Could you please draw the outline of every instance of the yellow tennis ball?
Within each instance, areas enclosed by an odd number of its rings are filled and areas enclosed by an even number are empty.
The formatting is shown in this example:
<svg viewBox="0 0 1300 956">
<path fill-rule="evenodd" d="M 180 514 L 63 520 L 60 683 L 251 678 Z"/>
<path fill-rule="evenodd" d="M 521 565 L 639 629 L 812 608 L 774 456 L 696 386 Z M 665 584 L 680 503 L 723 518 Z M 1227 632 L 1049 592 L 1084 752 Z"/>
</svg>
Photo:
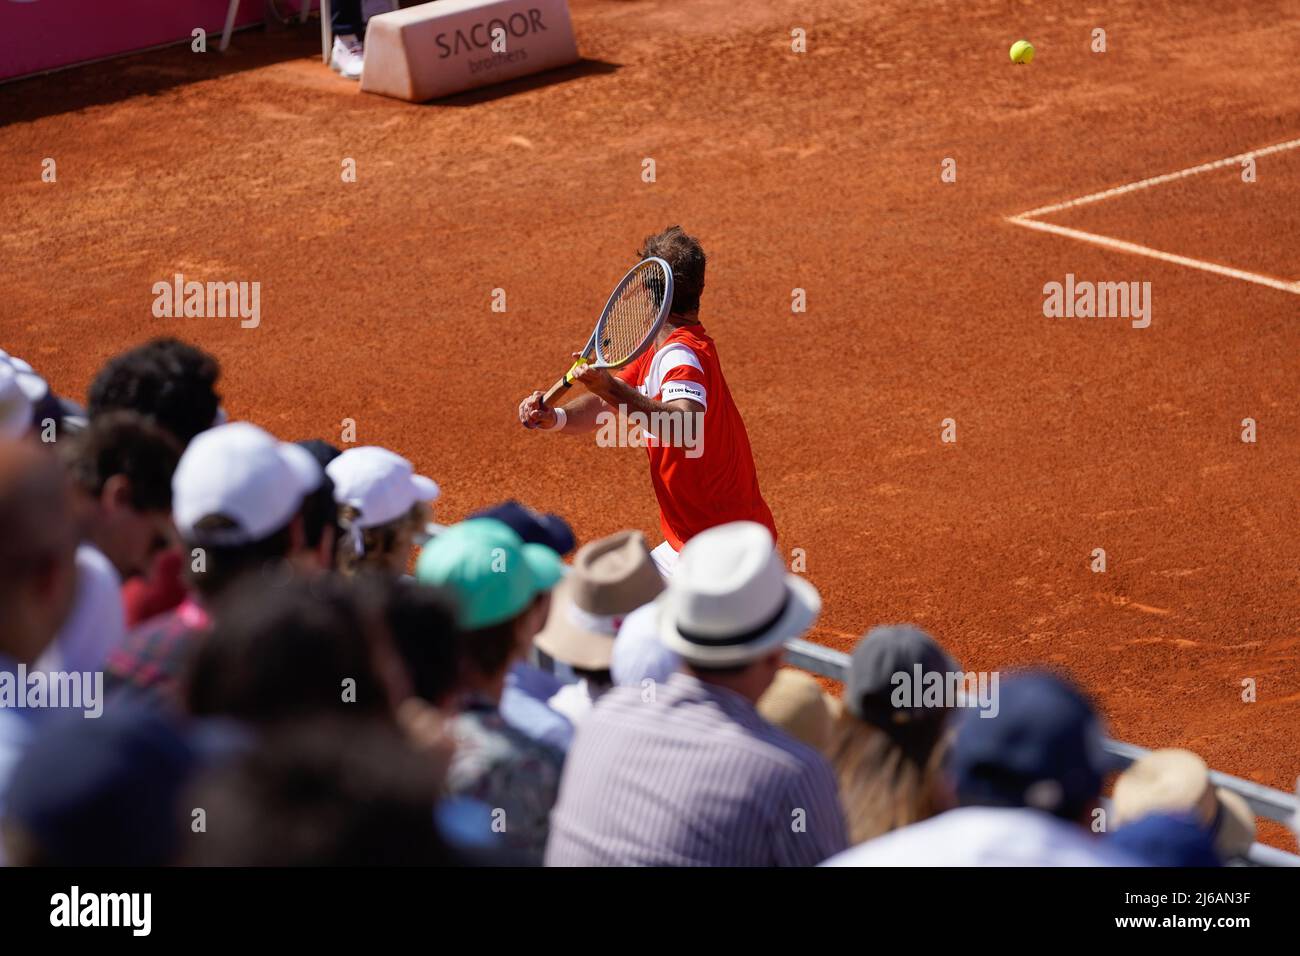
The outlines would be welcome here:
<svg viewBox="0 0 1300 956">
<path fill-rule="evenodd" d="M 1035 50 L 1032 44 L 1026 40 L 1018 40 L 1010 47 L 1010 58 L 1014 63 L 1026 65 L 1033 61 Z"/>
</svg>

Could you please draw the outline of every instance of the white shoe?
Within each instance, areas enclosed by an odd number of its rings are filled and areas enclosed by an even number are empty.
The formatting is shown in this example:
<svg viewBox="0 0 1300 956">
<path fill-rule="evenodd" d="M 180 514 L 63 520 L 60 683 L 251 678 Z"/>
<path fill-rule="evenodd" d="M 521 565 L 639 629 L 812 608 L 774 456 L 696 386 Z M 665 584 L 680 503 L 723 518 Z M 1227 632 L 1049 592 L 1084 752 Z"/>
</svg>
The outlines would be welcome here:
<svg viewBox="0 0 1300 956">
<path fill-rule="evenodd" d="M 354 35 L 341 35 L 334 38 L 330 62 L 330 67 L 346 78 L 356 80 L 360 78 L 363 69 L 364 51 L 363 43 Z"/>
</svg>

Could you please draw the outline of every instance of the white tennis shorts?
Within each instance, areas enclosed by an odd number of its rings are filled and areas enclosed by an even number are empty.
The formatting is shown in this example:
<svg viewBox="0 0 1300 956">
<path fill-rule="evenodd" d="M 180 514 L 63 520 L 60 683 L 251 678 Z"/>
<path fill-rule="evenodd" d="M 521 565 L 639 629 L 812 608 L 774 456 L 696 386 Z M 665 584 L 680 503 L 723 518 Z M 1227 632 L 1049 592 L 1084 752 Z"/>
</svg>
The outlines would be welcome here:
<svg viewBox="0 0 1300 956">
<path fill-rule="evenodd" d="M 665 541 L 651 551 L 651 556 L 656 566 L 665 580 L 670 579 L 678 559 L 679 552 L 674 549 L 669 542 Z"/>
</svg>

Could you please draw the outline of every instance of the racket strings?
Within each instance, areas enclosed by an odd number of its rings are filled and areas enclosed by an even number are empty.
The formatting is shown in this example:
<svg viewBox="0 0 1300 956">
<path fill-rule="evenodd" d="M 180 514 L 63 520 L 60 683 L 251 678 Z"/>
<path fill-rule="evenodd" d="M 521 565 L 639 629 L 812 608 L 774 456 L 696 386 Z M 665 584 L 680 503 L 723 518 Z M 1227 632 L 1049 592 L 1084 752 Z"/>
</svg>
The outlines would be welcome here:
<svg viewBox="0 0 1300 956">
<path fill-rule="evenodd" d="M 597 338 L 598 355 L 605 362 L 612 365 L 620 364 L 639 351 L 648 336 L 656 327 L 664 300 L 665 283 L 663 269 L 656 263 L 646 263 L 630 277 L 608 311 Z"/>
</svg>

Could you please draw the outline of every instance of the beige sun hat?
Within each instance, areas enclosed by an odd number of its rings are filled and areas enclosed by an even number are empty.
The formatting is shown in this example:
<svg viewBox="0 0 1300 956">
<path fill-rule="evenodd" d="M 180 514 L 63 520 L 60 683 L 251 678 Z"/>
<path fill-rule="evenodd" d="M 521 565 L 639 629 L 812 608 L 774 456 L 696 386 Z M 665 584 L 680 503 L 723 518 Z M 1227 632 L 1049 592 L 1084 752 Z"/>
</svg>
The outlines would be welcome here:
<svg viewBox="0 0 1300 956">
<path fill-rule="evenodd" d="M 1169 748 L 1150 752 L 1135 762 L 1120 775 L 1115 784 L 1113 796 L 1113 814 L 1117 826 L 1133 822 L 1152 813 L 1190 813 L 1206 825 L 1215 827 L 1215 847 L 1226 860 L 1244 856 L 1255 839 L 1257 822 L 1245 800 L 1233 792 L 1212 786 L 1207 764 L 1196 753 L 1183 749 Z"/>
<path fill-rule="evenodd" d="M 533 641 L 541 651 L 575 668 L 600 671 L 610 669 L 614 641 L 623 619 L 633 611 L 655 599 L 664 588 L 663 580 L 656 568 L 643 535 L 635 531 L 625 531 L 588 543 L 576 553 L 571 570 L 554 590 L 547 624 Z"/>
<path fill-rule="evenodd" d="M 826 754 L 832 740 L 834 724 L 840 709 L 839 701 L 824 692 L 816 680 L 805 672 L 791 668 L 782 668 L 757 703 L 757 709 L 765 720 L 821 753 Z"/>
</svg>

